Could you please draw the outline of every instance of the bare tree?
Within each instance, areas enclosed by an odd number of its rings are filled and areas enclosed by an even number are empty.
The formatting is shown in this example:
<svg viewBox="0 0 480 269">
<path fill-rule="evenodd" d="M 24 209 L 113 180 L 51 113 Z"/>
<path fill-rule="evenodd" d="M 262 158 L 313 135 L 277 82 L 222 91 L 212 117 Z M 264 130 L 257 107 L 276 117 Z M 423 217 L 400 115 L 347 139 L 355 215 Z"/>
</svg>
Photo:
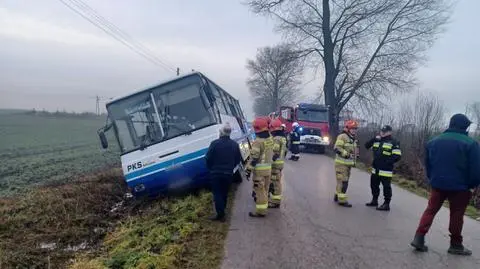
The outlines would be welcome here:
<svg viewBox="0 0 480 269">
<path fill-rule="evenodd" d="M 448 20 L 451 7 L 448 0 L 286 0 L 248 0 L 248 4 L 255 13 L 269 15 L 278 20 L 278 29 L 288 38 L 302 48 L 303 54 L 322 61 L 325 70 L 324 91 L 325 103 L 330 106 L 331 114 L 330 120 L 332 135 L 338 133 L 338 115 L 348 102 L 355 101 L 365 105 L 373 105 L 381 102 L 383 97 L 399 92 L 407 91 L 416 83 L 413 74 L 419 63 L 425 61 L 425 52 L 432 44 Z"/>
<path fill-rule="evenodd" d="M 251 93 L 254 98 L 254 110 L 257 115 L 265 115 L 276 110 L 279 106 L 290 103 L 295 101 L 300 92 L 299 85 L 300 87 L 304 68 L 302 59 L 290 44 L 281 44 L 273 47 L 265 47 L 258 50 L 255 60 L 248 60 L 246 68 L 250 71 L 250 76 L 247 80 L 247 84 Z"/>
<path fill-rule="evenodd" d="M 361 128 L 359 132 L 359 141 L 365 141 L 371 138 L 374 133 L 379 131 L 379 127 L 384 124 L 389 124 L 393 126 L 394 130 L 394 136 L 400 141 L 402 150 L 402 159 L 397 168 L 404 176 L 417 180 L 419 184 L 424 184 L 424 155 L 426 143 L 434 136 L 442 131 L 446 126 L 446 110 L 444 105 L 435 93 L 429 92 L 419 92 L 415 95 L 409 96 L 402 101 L 397 109 L 393 110 L 384 109 L 377 111 L 380 113 L 372 113 L 365 117 L 372 123 L 366 128 Z M 361 157 L 364 162 L 370 163 L 371 159 L 371 153 L 361 148 Z"/>
<path fill-rule="evenodd" d="M 480 102 L 475 102 L 467 106 L 467 114 L 476 125 L 475 135 L 480 135 Z"/>
</svg>

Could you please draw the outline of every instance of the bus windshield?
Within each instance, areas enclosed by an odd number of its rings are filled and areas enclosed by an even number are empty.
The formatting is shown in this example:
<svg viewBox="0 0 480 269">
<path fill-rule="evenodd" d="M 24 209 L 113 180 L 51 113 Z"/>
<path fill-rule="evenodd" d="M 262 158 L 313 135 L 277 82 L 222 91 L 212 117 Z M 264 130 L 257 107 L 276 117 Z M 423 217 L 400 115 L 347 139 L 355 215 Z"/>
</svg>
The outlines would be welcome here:
<svg viewBox="0 0 480 269">
<path fill-rule="evenodd" d="M 328 111 L 326 110 L 316 110 L 298 109 L 297 112 L 297 120 L 301 121 L 316 122 L 328 122 Z"/>
<path fill-rule="evenodd" d="M 209 103 L 201 86 L 200 79 L 198 76 L 190 76 L 154 88 L 149 91 L 142 92 L 120 100 L 108 106 L 109 116 L 113 121 L 122 152 L 128 152 L 181 135 L 186 134 L 213 124 L 216 122 L 213 111 Z"/>
</svg>

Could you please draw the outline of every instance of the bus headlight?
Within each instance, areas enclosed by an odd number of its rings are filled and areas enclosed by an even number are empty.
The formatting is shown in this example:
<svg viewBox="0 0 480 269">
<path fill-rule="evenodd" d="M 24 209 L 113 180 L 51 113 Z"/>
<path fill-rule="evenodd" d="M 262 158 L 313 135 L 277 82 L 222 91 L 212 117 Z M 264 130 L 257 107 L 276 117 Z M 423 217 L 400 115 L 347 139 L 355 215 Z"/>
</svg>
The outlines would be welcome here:
<svg viewBox="0 0 480 269">
<path fill-rule="evenodd" d="M 330 141 L 328 136 L 324 136 L 323 139 L 324 142 L 329 143 Z"/>
</svg>

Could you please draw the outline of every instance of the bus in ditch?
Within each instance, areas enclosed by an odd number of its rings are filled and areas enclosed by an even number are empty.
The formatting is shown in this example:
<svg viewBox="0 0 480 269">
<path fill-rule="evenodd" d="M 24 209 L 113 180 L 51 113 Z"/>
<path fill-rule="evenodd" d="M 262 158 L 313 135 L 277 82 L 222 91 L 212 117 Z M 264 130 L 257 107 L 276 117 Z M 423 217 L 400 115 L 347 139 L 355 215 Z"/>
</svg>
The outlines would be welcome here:
<svg viewBox="0 0 480 269">
<path fill-rule="evenodd" d="M 112 129 L 120 148 L 122 168 L 126 182 L 133 195 L 154 195 L 160 193 L 180 191 L 193 188 L 200 188 L 208 185 L 208 172 L 206 167 L 205 156 L 211 142 L 219 137 L 220 126 L 225 123 L 229 123 L 232 128 L 231 138 L 239 144 L 241 151 L 243 162 L 234 169 L 235 180 L 240 182 L 244 175 L 244 165 L 250 154 L 250 139 L 251 135 L 245 117 L 238 100 L 200 72 L 193 72 L 116 99 L 107 103 L 106 107 L 108 114 L 107 124 L 97 131 L 103 148 L 108 148 L 108 142 L 105 133 Z"/>
</svg>

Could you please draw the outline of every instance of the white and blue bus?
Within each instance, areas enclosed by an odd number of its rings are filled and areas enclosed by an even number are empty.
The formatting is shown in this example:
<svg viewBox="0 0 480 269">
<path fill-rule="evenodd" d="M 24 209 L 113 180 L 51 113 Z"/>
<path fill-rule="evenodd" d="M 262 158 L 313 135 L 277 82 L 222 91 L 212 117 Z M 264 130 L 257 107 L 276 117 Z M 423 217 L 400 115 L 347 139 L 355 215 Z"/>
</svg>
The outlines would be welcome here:
<svg viewBox="0 0 480 269">
<path fill-rule="evenodd" d="M 108 148 L 108 143 L 105 134 L 106 130 L 113 129 L 120 148 L 122 168 L 127 184 L 134 195 L 154 194 L 188 188 L 198 188 L 207 185 L 207 173 L 205 155 L 211 142 L 218 138 L 221 124 L 228 122 L 232 127 L 231 138 L 239 143 L 244 163 L 248 160 L 250 152 L 250 132 L 243 112 L 237 100 L 200 72 L 194 72 L 114 100 L 106 104 L 109 123 L 98 132 L 103 148 Z M 234 169 L 236 179 L 241 180 L 243 173 L 243 164 Z"/>
</svg>

